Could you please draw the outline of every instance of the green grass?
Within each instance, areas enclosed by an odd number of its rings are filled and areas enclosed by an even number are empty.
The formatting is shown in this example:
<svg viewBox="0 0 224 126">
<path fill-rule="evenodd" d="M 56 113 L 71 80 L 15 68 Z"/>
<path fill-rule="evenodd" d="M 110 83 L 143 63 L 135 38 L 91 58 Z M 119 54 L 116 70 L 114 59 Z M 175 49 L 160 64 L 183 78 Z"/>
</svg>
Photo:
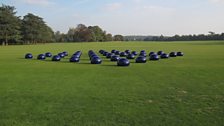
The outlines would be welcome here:
<svg viewBox="0 0 224 126">
<path fill-rule="evenodd" d="M 219 126 L 223 125 L 224 119 L 224 41 L 218 41 L 216 42 L 173 42 L 169 43 L 163 42 L 157 43 L 135 42 L 128 42 L 122 43 L 118 42 L 98 43 L 73 43 L 17 46 L 0 47 L 0 126 L 99 126 L 163 126 Z M 186 56 L 162 60 L 155 62 L 149 61 L 145 64 L 136 64 L 132 59 L 130 67 L 117 67 L 116 64 L 104 58 L 102 65 L 90 65 L 87 52 L 91 49 L 98 53 L 99 49 L 112 50 L 112 49 L 123 50 L 129 49 L 138 51 L 142 50 L 151 51 L 157 51 L 162 50 L 166 52 L 177 51 L 183 51 Z M 30 52 L 34 54 L 35 58 L 37 54 L 44 53 L 49 51 L 55 54 L 63 51 L 67 51 L 71 54 L 79 50 L 83 52 L 80 64 L 69 63 L 67 58 L 60 62 L 51 62 L 49 58 L 47 61 L 29 60 L 24 60 L 24 54 Z"/>
</svg>

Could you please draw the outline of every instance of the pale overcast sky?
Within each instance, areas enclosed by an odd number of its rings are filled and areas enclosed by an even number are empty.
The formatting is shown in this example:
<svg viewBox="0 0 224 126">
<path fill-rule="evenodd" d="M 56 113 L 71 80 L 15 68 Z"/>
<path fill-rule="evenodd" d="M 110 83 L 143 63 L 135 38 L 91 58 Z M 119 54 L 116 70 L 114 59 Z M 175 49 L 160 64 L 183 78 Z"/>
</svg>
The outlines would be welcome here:
<svg viewBox="0 0 224 126">
<path fill-rule="evenodd" d="M 44 18 L 48 25 L 52 27 L 54 31 L 58 30 L 65 33 L 68 31 L 69 27 L 76 27 L 77 24 L 82 23 L 88 25 L 98 25 L 108 32 L 113 34 L 132 35 L 157 35 L 194 34 L 201 34 L 199 33 L 207 34 L 209 30 L 218 33 L 224 32 L 224 0 L 0 0 L 2 4 L 12 5 L 16 7 L 19 15 L 23 16 L 28 13 L 32 13 Z"/>
</svg>

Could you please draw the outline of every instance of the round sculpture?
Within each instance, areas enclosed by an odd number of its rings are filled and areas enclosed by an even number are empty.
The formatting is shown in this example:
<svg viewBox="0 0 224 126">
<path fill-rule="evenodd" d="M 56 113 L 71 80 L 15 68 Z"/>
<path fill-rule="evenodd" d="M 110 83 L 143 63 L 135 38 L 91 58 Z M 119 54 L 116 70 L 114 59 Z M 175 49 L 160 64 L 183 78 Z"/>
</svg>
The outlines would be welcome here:
<svg viewBox="0 0 224 126">
<path fill-rule="evenodd" d="M 135 55 L 130 53 L 129 55 L 128 53 L 127 59 L 134 59 L 135 57 Z"/>
<path fill-rule="evenodd" d="M 146 63 L 147 61 L 146 57 L 142 56 L 140 56 L 136 58 L 136 63 Z"/>
<path fill-rule="evenodd" d="M 110 61 L 117 61 L 121 58 L 119 56 L 113 55 L 112 57 L 111 55 Z"/>
<path fill-rule="evenodd" d="M 122 58 L 117 61 L 117 66 L 129 66 L 130 65 L 130 61 L 128 59 Z"/>
<path fill-rule="evenodd" d="M 120 51 L 116 51 L 115 54 L 116 55 L 120 55 Z"/>
<path fill-rule="evenodd" d="M 182 52 L 177 52 L 177 56 L 184 56 L 184 53 Z"/>
<path fill-rule="evenodd" d="M 165 59 L 169 58 L 169 55 L 165 53 L 164 53 L 160 55 L 161 59 Z"/>
<path fill-rule="evenodd" d="M 95 57 L 91 59 L 91 64 L 101 64 L 102 62 L 102 60 L 100 58 L 96 57 Z"/>
<path fill-rule="evenodd" d="M 70 62 L 79 62 L 80 60 L 80 58 L 78 57 L 71 57 L 70 60 Z"/>
<path fill-rule="evenodd" d="M 102 54 L 103 54 L 104 50 L 99 50 L 99 53 Z"/>
<path fill-rule="evenodd" d="M 59 57 L 63 58 L 65 57 L 64 53 L 59 53 L 58 56 L 61 56 Z"/>
<path fill-rule="evenodd" d="M 60 61 L 61 59 L 61 57 L 57 55 L 56 55 L 52 57 L 52 61 Z"/>
<path fill-rule="evenodd" d="M 147 56 L 146 52 L 142 52 L 138 55 L 141 56 L 146 57 Z"/>
<path fill-rule="evenodd" d="M 115 50 L 111 50 L 111 53 L 115 53 L 117 51 Z"/>
<path fill-rule="evenodd" d="M 151 52 L 150 51 L 149 56 L 157 54 L 155 52 Z"/>
<path fill-rule="evenodd" d="M 28 53 L 25 55 L 25 59 L 32 59 L 33 57 L 34 56 L 30 53 Z"/>
<path fill-rule="evenodd" d="M 157 55 L 161 55 L 165 52 L 162 51 L 159 51 L 158 50 Z"/>
<path fill-rule="evenodd" d="M 125 50 L 126 53 L 129 54 L 132 52 L 129 50 Z"/>
<path fill-rule="evenodd" d="M 76 54 L 73 54 L 72 57 L 80 58 L 80 55 Z"/>
<path fill-rule="evenodd" d="M 100 57 L 96 55 L 94 55 L 90 57 L 90 60 L 94 58 L 99 58 L 100 60 Z"/>
<path fill-rule="evenodd" d="M 64 51 L 65 52 L 61 52 L 66 56 L 68 56 L 68 52 Z"/>
<path fill-rule="evenodd" d="M 111 57 L 113 54 L 112 53 L 108 53 L 106 56 L 106 58 L 111 58 Z"/>
<path fill-rule="evenodd" d="M 159 60 L 159 56 L 155 54 L 154 54 L 152 55 L 151 55 L 149 59 L 154 61 Z"/>
<path fill-rule="evenodd" d="M 39 60 L 45 60 L 45 58 L 46 58 L 44 54 L 39 54 L 37 58 Z"/>
<path fill-rule="evenodd" d="M 108 52 L 104 52 L 103 55 L 103 56 L 107 56 Z"/>
<path fill-rule="evenodd" d="M 135 56 L 139 54 L 135 51 L 133 51 L 130 53 L 135 55 Z"/>
<path fill-rule="evenodd" d="M 171 57 L 176 57 L 177 55 L 177 53 L 176 52 L 172 52 L 168 55 Z"/>
<path fill-rule="evenodd" d="M 125 52 L 121 52 L 120 55 L 122 57 L 126 57 L 127 55 L 127 53 Z"/>
<path fill-rule="evenodd" d="M 48 57 L 52 57 L 52 54 L 49 52 L 48 52 L 44 54 L 46 55 L 44 56 Z"/>
</svg>

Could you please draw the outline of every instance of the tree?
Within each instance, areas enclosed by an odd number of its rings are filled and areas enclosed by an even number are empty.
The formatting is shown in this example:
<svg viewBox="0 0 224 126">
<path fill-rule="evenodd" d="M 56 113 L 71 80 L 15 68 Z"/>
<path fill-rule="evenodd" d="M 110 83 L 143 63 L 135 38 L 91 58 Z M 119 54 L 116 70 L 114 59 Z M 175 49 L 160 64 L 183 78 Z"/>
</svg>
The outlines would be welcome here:
<svg viewBox="0 0 224 126">
<path fill-rule="evenodd" d="M 90 29 L 95 35 L 96 40 L 94 41 L 100 42 L 105 41 L 105 32 L 98 26 L 89 26 L 88 29 Z"/>
<path fill-rule="evenodd" d="M 75 42 L 73 41 L 78 42 L 91 42 L 96 40 L 96 38 L 94 32 L 88 28 L 83 24 L 78 24 L 76 28 L 70 28 L 67 34 L 68 38 L 68 40 L 71 42 Z"/>
<path fill-rule="evenodd" d="M 34 15 L 30 13 L 26 14 L 28 15 L 25 15 L 22 21 L 22 31 L 23 39 L 26 43 L 30 43 L 45 42 L 50 42 L 54 41 L 53 37 L 54 35 L 53 30 L 48 26 L 46 24 L 41 17 Z"/>
<path fill-rule="evenodd" d="M 21 38 L 20 33 L 20 21 L 19 17 L 16 16 L 15 7 L 11 6 L 3 5 L 0 7 L 0 38 L 2 45 L 8 45 L 9 41 L 16 41 L 20 39 Z"/>
<path fill-rule="evenodd" d="M 106 34 L 106 41 L 113 41 L 113 37 L 112 34 L 108 33 L 110 34 Z"/>
<path fill-rule="evenodd" d="M 124 41 L 124 37 L 121 35 L 115 35 L 113 38 L 114 41 Z"/>
</svg>

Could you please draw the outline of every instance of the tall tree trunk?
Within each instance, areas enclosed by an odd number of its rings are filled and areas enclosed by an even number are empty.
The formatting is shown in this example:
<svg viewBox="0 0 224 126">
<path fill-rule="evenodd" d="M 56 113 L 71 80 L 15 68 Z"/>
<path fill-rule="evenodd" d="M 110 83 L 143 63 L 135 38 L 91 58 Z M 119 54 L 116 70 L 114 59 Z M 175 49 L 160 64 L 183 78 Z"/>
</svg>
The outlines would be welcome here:
<svg viewBox="0 0 224 126">
<path fill-rule="evenodd" d="M 5 38 L 5 46 L 9 45 L 8 44 L 8 37 L 6 33 Z"/>
<path fill-rule="evenodd" d="M 6 45 L 5 44 L 4 40 L 2 43 L 2 46 Z"/>
</svg>

